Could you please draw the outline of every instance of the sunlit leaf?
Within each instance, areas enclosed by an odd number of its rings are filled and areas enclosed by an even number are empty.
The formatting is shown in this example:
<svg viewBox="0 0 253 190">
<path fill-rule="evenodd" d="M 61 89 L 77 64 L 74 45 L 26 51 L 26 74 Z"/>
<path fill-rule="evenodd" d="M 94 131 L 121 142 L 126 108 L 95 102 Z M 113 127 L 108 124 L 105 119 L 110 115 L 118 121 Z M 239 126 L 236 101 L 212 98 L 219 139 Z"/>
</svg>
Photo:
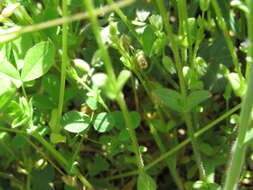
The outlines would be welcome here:
<svg viewBox="0 0 253 190">
<path fill-rule="evenodd" d="M 94 129 L 97 131 L 101 133 L 109 131 L 113 126 L 114 122 L 113 118 L 108 113 L 104 112 L 100 113 L 96 116 L 94 123 Z"/>
<path fill-rule="evenodd" d="M 22 81 L 27 82 L 25 81 L 30 81 L 38 78 L 48 72 L 48 71 L 54 63 L 55 51 L 54 45 L 50 42 L 48 41 L 44 41 L 46 42 L 41 42 L 29 49 L 25 57 L 24 62 L 24 66 L 22 70 L 21 77 Z"/>
<path fill-rule="evenodd" d="M 72 133 L 78 133 L 82 132 L 86 129 L 88 128 L 90 121 L 90 117 L 87 115 L 77 111 L 71 111 L 66 113 L 65 113 L 62 118 L 61 123 L 62 127 L 66 130 Z"/>
</svg>

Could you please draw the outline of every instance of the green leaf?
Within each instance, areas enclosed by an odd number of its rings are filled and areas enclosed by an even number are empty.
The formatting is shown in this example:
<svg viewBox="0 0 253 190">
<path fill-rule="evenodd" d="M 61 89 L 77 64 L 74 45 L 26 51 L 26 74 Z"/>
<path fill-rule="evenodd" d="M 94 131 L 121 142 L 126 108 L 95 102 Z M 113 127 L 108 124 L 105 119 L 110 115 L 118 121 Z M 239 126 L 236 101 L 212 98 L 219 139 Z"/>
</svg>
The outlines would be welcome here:
<svg viewBox="0 0 253 190">
<path fill-rule="evenodd" d="M 137 190 L 156 190 L 157 188 L 155 181 L 148 175 L 146 174 L 140 174 L 138 177 L 137 186 Z"/>
<path fill-rule="evenodd" d="M 36 79 L 47 73 L 50 68 L 54 63 L 55 51 L 54 45 L 51 42 L 47 41 L 45 42 L 41 42 L 29 49 L 25 57 L 24 62 L 24 66 L 22 70 L 21 77 L 22 81 L 26 82 L 29 81 Z"/>
<path fill-rule="evenodd" d="M 102 133 L 109 131 L 113 126 L 114 125 L 114 121 L 111 115 L 105 112 L 101 112 L 103 113 L 99 113 L 96 117 L 94 123 L 94 129 L 99 132 Z"/>
<path fill-rule="evenodd" d="M 187 98 L 187 110 L 191 110 L 192 109 L 209 98 L 211 97 L 211 93 L 207 92 L 209 91 L 201 90 L 197 90 L 199 91 L 195 91 L 190 94 Z"/>
<path fill-rule="evenodd" d="M 90 121 L 90 117 L 87 115 L 77 111 L 71 111 L 64 114 L 61 120 L 61 124 L 64 129 L 72 133 L 79 133 L 83 131 L 88 128 Z"/>
<path fill-rule="evenodd" d="M 165 88 L 160 88 L 155 91 L 156 94 L 161 103 L 168 107 L 169 108 L 175 111 L 182 112 L 183 110 L 183 108 L 181 94 L 174 90 L 169 89 Z"/>
<path fill-rule="evenodd" d="M 7 61 L 1 61 L 0 66 L 0 75 L 4 76 L 2 77 L 7 77 L 12 81 L 13 81 L 17 88 L 19 88 L 21 85 L 22 84 L 19 72 L 18 71 L 12 64 Z"/>
</svg>

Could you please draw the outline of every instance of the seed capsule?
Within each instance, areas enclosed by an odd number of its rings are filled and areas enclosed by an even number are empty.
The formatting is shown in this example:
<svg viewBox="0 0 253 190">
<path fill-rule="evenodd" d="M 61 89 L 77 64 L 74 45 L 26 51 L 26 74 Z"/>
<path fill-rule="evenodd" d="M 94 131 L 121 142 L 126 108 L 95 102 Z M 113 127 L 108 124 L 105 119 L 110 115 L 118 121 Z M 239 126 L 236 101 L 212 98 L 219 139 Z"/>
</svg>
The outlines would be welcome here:
<svg viewBox="0 0 253 190">
<path fill-rule="evenodd" d="M 150 120 L 153 120 L 157 118 L 157 113 L 155 112 L 153 113 L 149 112 L 148 111 L 147 116 Z"/>
<path fill-rule="evenodd" d="M 121 46 L 128 52 L 129 52 L 130 44 L 130 39 L 127 35 L 123 34 L 122 36 L 121 34 L 120 40 Z"/>
<path fill-rule="evenodd" d="M 144 69 L 146 69 L 148 66 L 148 62 L 146 60 L 145 56 L 143 52 L 139 52 L 136 56 L 136 58 L 139 68 Z"/>
</svg>

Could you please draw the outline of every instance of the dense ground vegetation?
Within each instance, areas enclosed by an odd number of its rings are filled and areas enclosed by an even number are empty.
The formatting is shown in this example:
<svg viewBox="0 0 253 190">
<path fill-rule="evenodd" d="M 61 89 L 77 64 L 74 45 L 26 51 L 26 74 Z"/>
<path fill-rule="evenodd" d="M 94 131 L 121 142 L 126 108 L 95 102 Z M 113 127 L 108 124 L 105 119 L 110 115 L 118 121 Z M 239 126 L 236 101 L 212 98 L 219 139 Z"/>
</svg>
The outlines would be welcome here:
<svg viewBox="0 0 253 190">
<path fill-rule="evenodd" d="M 250 45 L 253 40 L 253 6 L 251 1 L 241 0 L 124 0 L 120 1 L 106 0 L 0 0 L 0 186 L 0 190 L 79 190 L 83 189 L 114 190 L 163 190 L 167 189 L 190 190 L 196 189 L 207 190 L 216 190 L 253 189 L 253 147 L 251 143 L 253 132 L 250 127 L 252 117 L 253 91 L 253 68 L 251 64 L 253 53 Z"/>
</svg>

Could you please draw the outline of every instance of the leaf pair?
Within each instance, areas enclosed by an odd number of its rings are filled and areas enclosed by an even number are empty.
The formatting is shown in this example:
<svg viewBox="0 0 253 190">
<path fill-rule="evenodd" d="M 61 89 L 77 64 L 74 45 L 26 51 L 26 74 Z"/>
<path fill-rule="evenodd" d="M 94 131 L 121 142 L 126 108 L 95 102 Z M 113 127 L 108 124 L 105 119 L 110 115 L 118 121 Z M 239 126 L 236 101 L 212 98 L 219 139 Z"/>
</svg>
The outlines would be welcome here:
<svg viewBox="0 0 253 190">
<path fill-rule="evenodd" d="M 55 50 L 53 43 L 52 43 L 48 41 L 44 41 L 37 44 L 28 50 L 28 51 L 24 59 L 24 67 L 22 68 L 21 75 L 19 72 L 13 65 L 6 60 L 2 60 L 2 62 L 0 65 L 0 73 L 8 78 L 9 78 L 15 83 L 17 87 L 21 86 L 22 82 L 26 82 L 34 80 L 40 77 L 46 73 L 47 73 L 50 68 L 54 64 Z"/>
<path fill-rule="evenodd" d="M 112 115 L 108 113 L 104 112 L 99 113 L 95 118 L 93 121 L 92 120 L 90 116 L 80 112 L 73 110 L 75 111 L 71 111 L 64 114 L 61 121 L 61 126 L 66 130 L 69 132 L 74 133 L 80 133 L 87 129 L 91 123 L 92 122 L 94 128 L 94 129 L 100 133 L 103 133 L 109 131 L 114 125 L 114 121 Z"/>
<path fill-rule="evenodd" d="M 61 126 L 66 130 L 72 133 L 79 133 L 85 131 L 91 123 L 92 122 L 93 126 L 93 127 L 97 132 L 102 133 L 106 132 L 113 128 L 115 126 L 120 129 L 124 131 L 126 128 L 123 115 L 122 112 L 117 111 L 109 113 L 103 112 L 97 114 L 93 121 L 91 121 L 91 120 L 90 116 L 78 111 L 71 111 L 64 114 L 61 121 Z M 136 128 L 140 125 L 141 120 L 140 115 L 136 112 L 130 112 L 130 119 L 131 117 L 133 127 Z"/>
<path fill-rule="evenodd" d="M 192 110 L 195 107 L 206 100 L 211 97 L 211 95 L 208 91 L 202 90 L 193 91 L 186 99 L 186 102 L 183 101 L 183 98 L 181 94 L 174 90 L 169 89 L 165 88 L 160 88 L 155 91 L 155 93 L 158 99 L 162 104 L 175 111 L 180 112 L 184 112 Z"/>
</svg>

